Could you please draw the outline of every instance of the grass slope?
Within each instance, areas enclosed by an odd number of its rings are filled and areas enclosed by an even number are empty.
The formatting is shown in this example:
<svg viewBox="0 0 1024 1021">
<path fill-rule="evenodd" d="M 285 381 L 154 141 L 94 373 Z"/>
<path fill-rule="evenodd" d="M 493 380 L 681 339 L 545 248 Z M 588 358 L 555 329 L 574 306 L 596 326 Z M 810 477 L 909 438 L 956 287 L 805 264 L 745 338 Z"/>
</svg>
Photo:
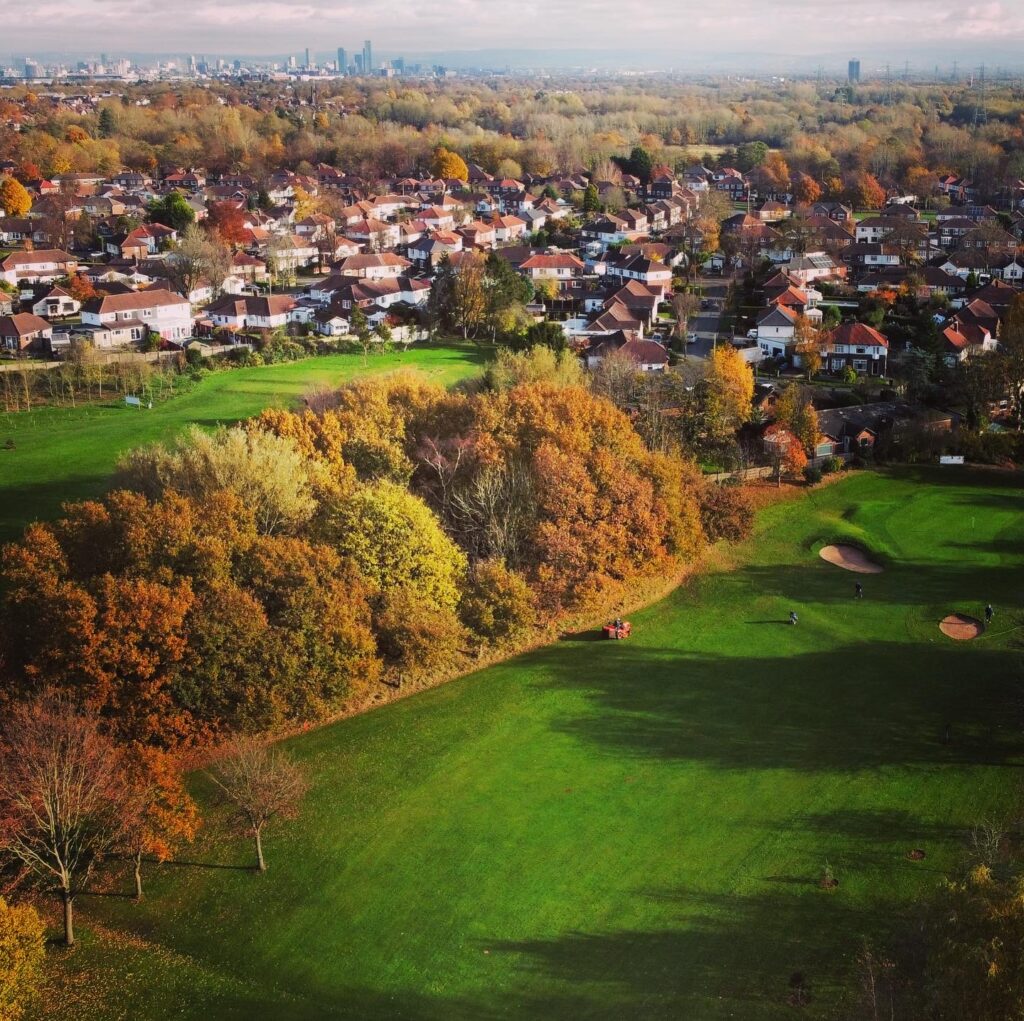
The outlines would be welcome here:
<svg viewBox="0 0 1024 1021">
<path fill-rule="evenodd" d="M 152 870 L 147 898 L 139 907 L 116 897 L 82 898 L 81 924 L 97 920 L 117 935 L 88 933 L 76 953 L 53 962 L 87 993 L 63 1015 L 52 1000 L 46 1017 L 186 1019 L 564 1019 L 788 1019 L 787 986 L 791 972 L 805 972 L 814 998 L 805 1017 L 830 1018 L 865 933 L 882 939 L 915 899 L 960 860 L 964 830 L 1006 804 L 1021 749 L 1007 712 L 1024 543 L 1020 483 L 1005 476 L 952 472 L 861 474 L 761 513 L 755 538 L 730 554 L 733 560 L 634 617 L 634 640 L 615 644 L 579 636 L 289 743 L 316 780 L 301 821 L 268 837 L 269 873 L 253 875 L 246 843 L 217 836 L 214 824 L 182 864 Z M 833 539 L 855 539 L 885 560 L 887 573 L 867 579 L 819 560 L 815 549 Z M 935 620 L 948 609 L 978 611 L 987 599 L 999 609 L 995 625 L 981 641 L 956 644 L 940 635 Z M 816 885 L 827 858 L 841 883 L 831 894 Z M 866 585 L 863 604 L 851 599 L 857 579 Z M 927 850 L 925 861 L 906 860 L 913 846 Z M 947 721 L 954 727 L 951 746 L 939 740 Z M 801 614 L 798 628 L 784 623 L 792 607 Z"/>
<path fill-rule="evenodd" d="M 288 405 L 313 385 L 334 384 L 362 376 L 411 367 L 446 385 L 472 374 L 481 366 L 484 357 L 473 348 L 425 347 L 386 355 L 331 355 L 271 366 L 216 372 L 151 410 L 129 409 L 120 401 L 70 408 L 41 408 L 28 413 L 0 414 L 0 443 L 13 438 L 15 450 L 0 449 L 0 542 L 16 538 L 28 521 L 56 517 L 62 502 L 102 495 L 120 454 L 133 447 L 159 440 L 168 441 L 190 424 L 212 426 L 251 417 L 271 405 Z"/>
</svg>

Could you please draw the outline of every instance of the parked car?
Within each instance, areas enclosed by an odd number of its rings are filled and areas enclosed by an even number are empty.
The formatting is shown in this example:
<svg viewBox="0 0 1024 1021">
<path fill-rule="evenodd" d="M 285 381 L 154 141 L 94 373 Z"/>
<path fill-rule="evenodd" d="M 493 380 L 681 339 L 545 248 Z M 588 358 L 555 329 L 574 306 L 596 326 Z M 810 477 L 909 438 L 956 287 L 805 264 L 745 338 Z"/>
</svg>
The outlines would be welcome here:
<svg viewBox="0 0 1024 1021">
<path fill-rule="evenodd" d="M 698 338 L 696 332 L 691 331 L 686 334 L 686 344 L 692 344 L 696 342 Z"/>
</svg>

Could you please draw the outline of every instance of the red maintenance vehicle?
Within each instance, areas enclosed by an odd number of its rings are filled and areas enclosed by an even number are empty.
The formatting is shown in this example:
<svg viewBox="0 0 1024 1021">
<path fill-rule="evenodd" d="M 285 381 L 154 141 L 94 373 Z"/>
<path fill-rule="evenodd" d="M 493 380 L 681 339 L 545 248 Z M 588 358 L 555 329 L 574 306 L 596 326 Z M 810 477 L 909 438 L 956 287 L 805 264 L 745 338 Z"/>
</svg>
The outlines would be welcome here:
<svg viewBox="0 0 1024 1021">
<path fill-rule="evenodd" d="M 620 618 L 616 618 L 615 620 L 604 625 L 603 629 L 605 639 L 622 640 L 630 637 L 631 633 L 631 623 Z"/>
</svg>

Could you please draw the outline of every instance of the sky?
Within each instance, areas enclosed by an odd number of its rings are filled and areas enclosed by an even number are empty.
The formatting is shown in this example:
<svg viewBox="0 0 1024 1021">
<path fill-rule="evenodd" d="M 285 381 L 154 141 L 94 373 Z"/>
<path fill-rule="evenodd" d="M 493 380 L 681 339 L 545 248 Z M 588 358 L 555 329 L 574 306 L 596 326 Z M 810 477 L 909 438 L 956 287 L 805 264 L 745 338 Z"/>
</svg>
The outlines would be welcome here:
<svg viewBox="0 0 1024 1021">
<path fill-rule="evenodd" d="M 1024 66 L 1024 0 L 790 0 L 778 5 L 759 0 L 636 0 L 421 0 L 192 0 L 168 6 L 148 0 L 38 0 L 26 6 L 23 0 L 0 0 L 0 55 L 31 55 L 45 53 L 185 53 L 235 55 L 278 55 L 310 48 L 324 58 L 340 45 L 354 53 L 368 37 L 380 56 L 486 49 L 589 49 L 637 54 L 656 49 L 675 67 L 743 54 L 798 56 L 802 57 L 907 53 L 921 58 L 964 55 L 961 64 L 984 57 L 987 47 L 996 47 L 1004 56 L 1019 51 Z"/>
</svg>

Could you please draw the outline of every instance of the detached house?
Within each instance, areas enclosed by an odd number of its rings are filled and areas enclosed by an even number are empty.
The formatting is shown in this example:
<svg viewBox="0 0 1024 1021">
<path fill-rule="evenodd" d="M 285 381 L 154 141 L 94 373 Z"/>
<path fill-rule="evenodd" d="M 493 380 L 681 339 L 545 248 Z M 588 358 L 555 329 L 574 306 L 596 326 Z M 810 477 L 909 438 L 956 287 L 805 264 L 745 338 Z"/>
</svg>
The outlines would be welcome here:
<svg viewBox="0 0 1024 1021">
<path fill-rule="evenodd" d="M 757 321 L 757 340 L 763 355 L 768 358 L 788 358 L 790 349 L 794 343 L 797 314 L 783 305 L 774 305 L 761 314 Z"/>
<path fill-rule="evenodd" d="M 852 367 L 858 373 L 873 376 L 886 376 L 889 343 L 886 337 L 874 328 L 862 323 L 844 323 L 833 332 L 831 345 L 825 357 L 826 367 L 833 372 L 837 372 L 847 367 Z"/>
</svg>

